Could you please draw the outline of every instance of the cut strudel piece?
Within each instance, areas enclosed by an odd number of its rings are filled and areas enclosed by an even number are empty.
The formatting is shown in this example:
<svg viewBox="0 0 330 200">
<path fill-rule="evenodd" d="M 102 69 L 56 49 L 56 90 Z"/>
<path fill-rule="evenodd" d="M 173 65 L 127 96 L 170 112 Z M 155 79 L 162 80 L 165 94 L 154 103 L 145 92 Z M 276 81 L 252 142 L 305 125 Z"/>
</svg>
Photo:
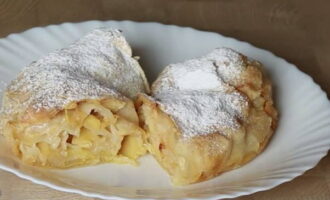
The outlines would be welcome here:
<svg viewBox="0 0 330 200">
<path fill-rule="evenodd" d="M 277 113 L 273 105 L 270 82 L 265 78 L 260 69 L 262 64 L 254 61 L 250 61 L 244 56 L 230 49 L 220 48 L 203 57 L 168 66 L 153 84 L 151 97 L 141 93 L 136 103 L 141 122 L 144 126 L 150 151 L 160 164 L 170 175 L 174 184 L 179 185 L 191 184 L 212 178 L 225 171 L 233 169 L 243 165 L 255 157 L 264 149 L 275 129 L 277 118 Z"/>
<path fill-rule="evenodd" d="M 96 29 L 69 46 L 51 53 L 27 66 L 8 87 L 4 95 L 1 119 L 1 132 L 4 136 L 16 155 L 26 163 L 31 165 L 56 168 L 66 168 L 76 166 L 97 164 L 106 162 L 135 163 L 137 158 L 147 152 L 144 146 L 144 132 L 139 126 L 139 120 L 132 101 L 136 98 L 137 93 L 149 91 L 149 87 L 143 71 L 135 58 L 132 57 L 132 51 L 129 45 L 119 30 L 101 29 Z"/>
</svg>

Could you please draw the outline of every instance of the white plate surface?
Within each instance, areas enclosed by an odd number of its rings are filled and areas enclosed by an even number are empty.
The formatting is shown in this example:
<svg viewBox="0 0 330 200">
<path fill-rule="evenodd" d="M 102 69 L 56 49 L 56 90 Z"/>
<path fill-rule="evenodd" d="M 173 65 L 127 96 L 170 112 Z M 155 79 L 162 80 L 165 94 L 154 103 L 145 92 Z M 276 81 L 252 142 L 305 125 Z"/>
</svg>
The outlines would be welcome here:
<svg viewBox="0 0 330 200">
<path fill-rule="evenodd" d="M 34 28 L 19 34 L 12 34 L 0 41 L 0 87 L 4 87 L 3 82 L 9 82 L 21 69 L 32 61 L 54 50 L 65 46 L 82 36 L 87 32 L 98 27 L 110 27 L 122 29 L 125 35 L 132 46 L 135 54 L 141 57 L 141 63 L 150 81 L 154 80 L 158 73 L 168 64 L 203 55 L 217 47 L 229 47 L 263 63 L 274 85 L 276 105 L 280 114 L 279 126 L 274 136 L 265 151 L 254 160 L 243 167 L 226 173 L 209 181 L 184 187 L 172 187 L 166 174 L 150 156 L 143 157 L 139 167 L 125 165 L 107 164 L 83 168 L 67 170 L 44 170 L 23 165 L 2 148 L 0 150 L 0 168 L 32 181 L 61 191 L 77 193 L 87 196 L 108 199 L 150 199 L 154 198 L 187 199 L 211 199 L 230 198 L 248 194 L 272 188 L 284 182 L 291 180 L 317 164 L 322 157 L 326 155 L 330 145 L 330 104 L 324 92 L 313 81 L 309 76 L 301 72 L 293 65 L 267 51 L 255 47 L 247 43 L 243 42 L 214 33 L 198 31 L 190 28 L 185 28 L 154 23 L 138 23 L 127 21 L 120 22 L 114 21 L 90 21 L 76 24 L 68 23 L 40 28 Z"/>
</svg>

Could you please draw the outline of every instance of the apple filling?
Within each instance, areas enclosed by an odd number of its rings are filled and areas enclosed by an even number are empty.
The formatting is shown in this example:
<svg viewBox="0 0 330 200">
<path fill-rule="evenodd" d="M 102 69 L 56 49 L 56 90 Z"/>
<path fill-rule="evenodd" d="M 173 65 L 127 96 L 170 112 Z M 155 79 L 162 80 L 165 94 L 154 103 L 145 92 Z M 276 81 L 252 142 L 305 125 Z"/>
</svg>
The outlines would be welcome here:
<svg viewBox="0 0 330 200">
<path fill-rule="evenodd" d="M 72 103 L 59 112 L 53 117 L 47 121 L 31 123 L 26 123 L 10 121 L 7 125 L 5 136 L 10 139 L 14 152 L 26 163 L 37 166 L 56 168 L 67 168 L 77 166 L 90 165 L 109 162 L 122 163 L 137 164 L 137 158 L 146 153 L 146 149 L 144 145 L 144 132 L 139 126 L 139 120 L 133 102 L 120 100 L 113 98 L 98 100 L 86 100 L 76 103 Z"/>
</svg>

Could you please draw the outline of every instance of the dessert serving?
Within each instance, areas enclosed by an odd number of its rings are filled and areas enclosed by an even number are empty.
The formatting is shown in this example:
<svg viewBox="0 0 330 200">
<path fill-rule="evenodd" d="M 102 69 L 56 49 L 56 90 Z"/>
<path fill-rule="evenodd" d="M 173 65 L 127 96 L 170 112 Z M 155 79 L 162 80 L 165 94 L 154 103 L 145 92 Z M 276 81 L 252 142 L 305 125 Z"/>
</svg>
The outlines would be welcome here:
<svg viewBox="0 0 330 200">
<path fill-rule="evenodd" d="M 139 126 L 139 119 L 134 107 L 133 101 L 138 93 L 150 91 L 144 74 L 136 59 L 132 57 L 132 50 L 119 30 L 96 29 L 68 47 L 56 51 L 32 63 L 21 72 L 16 79 L 11 82 L 4 94 L 1 118 L 1 131 L 15 154 L 24 162 L 31 165 L 56 168 L 64 168 L 108 162 L 130 163 L 135 164 L 137 158 L 147 152 L 143 143 L 144 132 Z"/>
<path fill-rule="evenodd" d="M 276 126 L 277 113 L 273 105 L 270 82 L 263 75 L 260 63 L 250 60 L 246 57 L 228 48 L 221 48 L 213 51 L 205 56 L 180 63 L 168 65 L 153 84 L 151 90 L 151 97 L 140 93 L 136 104 L 142 125 L 146 132 L 146 139 L 149 151 L 169 174 L 175 185 L 184 185 L 198 182 L 209 179 L 225 171 L 239 167 L 252 159 L 262 151 L 273 133 Z"/>
<path fill-rule="evenodd" d="M 81 164 L 62 166 L 21 161 L 27 154 L 20 151 L 34 146 L 27 136 L 34 137 L 33 130 L 26 135 L 16 132 L 11 136 L 6 131 L 10 130 L 11 124 L 29 126 L 31 122 L 19 121 L 16 112 L 11 112 L 5 104 L 1 109 L 8 111 L 1 114 L 0 147 L 0 169 L 16 175 L 21 178 L 64 192 L 70 192 L 97 199 L 197 199 L 226 199 L 270 189 L 295 178 L 316 165 L 328 152 L 330 145 L 330 103 L 325 92 L 306 74 L 300 71 L 296 66 L 264 49 L 258 48 L 245 42 L 223 36 L 217 33 L 200 31 L 186 27 L 170 26 L 157 23 L 140 23 L 129 21 L 114 21 L 92 21 L 77 23 L 67 23 L 36 28 L 0 39 L 0 100 L 10 97 L 12 102 L 25 102 L 23 93 L 13 96 L 7 91 L 12 91 L 11 85 L 21 77 L 20 72 L 34 60 L 42 59 L 55 49 L 66 48 L 71 43 L 78 40 L 93 28 L 108 27 L 123 30 L 116 35 L 124 35 L 132 47 L 134 56 L 128 56 L 123 59 L 117 58 L 113 65 L 131 68 L 130 73 L 136 74 L 138 79 L 145 82 L 139 66 L 135 67 L 125 64 L 135 56 L 141 56 L 138 60 L 146 75 L 150 77 L 153 92 L 149 91 L 146 84 L 144 91 L 132 92 L 132 99 L 122 88 L 126 85 L 116 88 L 112 86 L 119 79 L 130 76 L 127 72 L 113 78 L 105 73 L 100 74 L 109 77 L 106 84 L 99 84 L 112 91 L 117 91 L 118 96 L 105 96 L 114 102 L 124 100 L 133 103 L 132 114 L 126 114 L 124 122 L 129 122 L 128 117 L 133 116 L 138 123 L 134 123 L 134 135 L 141 135 L 141 142 L 131 142 L 132 134 L 124 136 L 118 153 L 99 162 L 84 161 L 83 154 L 94 151 L 83 135 L 78 146 L 76 134 L 66 139 L 67 151 L 79 147 L 82 151 L 74 155 L 81 155 Z M 66 152 L 54 145 L 46 158 L 52 160 L 54 152 Z M 137 160 L 132 158 L 133 153 L 141 151 L 151 155 L 142 155 Z M 90 56 L 91 64 L 98 63 L 98 53 Z M 112 109 L 112 114 L 118 119 L 123 119 L 123 114 Z M 50 132 L 41 138 L 49 144 L 52 136 Z M 131 81 L 130 88 L 138 86 L 140 81 Z M 56 123 L 53 127 L 64 128 L 65 123 Z M 58 162 L 65 162 L 68 157 L 57 157 Z M 73 72 L 69 75 L 78 79 L 80 73 Z M 46 84 L 49 77 L 36 79 Z M 111 134 L 116 124 L 105 129 Z M 89 86 L 94 87 L 99 82 L 94 79 Z M 86 99 L 99 102 L 103 105 L 101 98 Z M 82 100 L 72 100 L 77 104 L 77 111 Z M 112 149 L 112 141 L 108 140 L 106 146 Z M 215 49 L 222 46 L 229 47 L 234 50 L 226 49 Z M 99 113 L 90 112 L 99 120 Z M 9 144 L 17 154 L 10 153 Z M 93 142 L 93 147 L 104 147 Z M 180 187 L 174 185 L 197 184 Z M 96 44 L 86 46 L 86 51 Z M 252 125 L 259 131 L 252 132 Z M 45 125 L 51 125 L 52 117 Z M 272 120 L 272 128 L 266 128 Z M 59 108 L 59 114 L 66 109 Z M 111 55 L 121 54 L 121 50 L 115 53 Z M 96 156 L 102 154 L 94 150 Z M 156 134 L 155 129 L 163 131 Z M 252 161 L 243 162 L 251 157 Z M 106 30 L 110 33 L 118 31 Z M 274 97 L 270 97 L 273 89 Z M 275 105 L 271 106 L 271 98 Z M 276 117 L 276 109 L 280 115 Z M 99 34 L 92 34 L 97 38 Z"/>
<path fill-rule="evenodd" d="M 119 30 L 103 29 L 96 29 L 69 46 L 51 53 L 27 66 L 8 86 L 4 94 L 3 103 L 0 118 L 0 131 L 16 156 L 29 165 L 52 168 L 66 168 L 110 162 L 136 164 L 139 157 L 149 152 L 169 174 L 174 185 L 186 185 L 209 179 L 221 173 L 241 166 L 255 157 L 264 149 L 275 129 L 277 120 L 277 112 L 273 105 L 271 86 L 270 81 L 262 74 L 262 65 L 231 49 L 219 48 L 202 57 L 167 66 L 152 85 L 151 92 L 143 71 L 136 58 L 132 57 L 132 49 Z"/>
</svg>

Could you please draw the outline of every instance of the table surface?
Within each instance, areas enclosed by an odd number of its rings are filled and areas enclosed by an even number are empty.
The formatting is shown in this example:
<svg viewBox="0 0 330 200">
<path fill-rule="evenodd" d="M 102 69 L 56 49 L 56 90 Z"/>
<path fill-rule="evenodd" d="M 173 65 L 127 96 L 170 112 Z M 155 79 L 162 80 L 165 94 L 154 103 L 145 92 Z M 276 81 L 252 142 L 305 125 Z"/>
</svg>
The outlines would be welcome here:
<svg viewBox="0 0 330 200">
<path fill-rule="evenodd" d="M 278 0 L 274 1 L 256 0 L 102 0 L 15 0 L 0 0 L 0 37 L 4 37 L 11 33 L 23 31 L 32 27 L 65 22 L 77 22 L 94 19 L 105 20 L 122 20 L 127 19 L 137 21 L 153 21 L 184 26 L 190 26 L 198 29 L 212 31 L 252 43 L 256 46 L 269 50 L 297 65 L 300 70 L 312 76 L 317 83 L 330 95 L 330 55 L 330 37 L 330 0 Z M 238 200 L 322 200 L 330 199 L 330 154 L 320 161 L 318 165 L 301 176 L 287 183 L 281 185 L 273 189 L 238 198 Z M 0 171 L 0 200 L 27 200 L 44 199 L 67 200 L 91 200 L 91 198 L 57 191 L 21 179 L 4 171 Z"/>
</svg>

